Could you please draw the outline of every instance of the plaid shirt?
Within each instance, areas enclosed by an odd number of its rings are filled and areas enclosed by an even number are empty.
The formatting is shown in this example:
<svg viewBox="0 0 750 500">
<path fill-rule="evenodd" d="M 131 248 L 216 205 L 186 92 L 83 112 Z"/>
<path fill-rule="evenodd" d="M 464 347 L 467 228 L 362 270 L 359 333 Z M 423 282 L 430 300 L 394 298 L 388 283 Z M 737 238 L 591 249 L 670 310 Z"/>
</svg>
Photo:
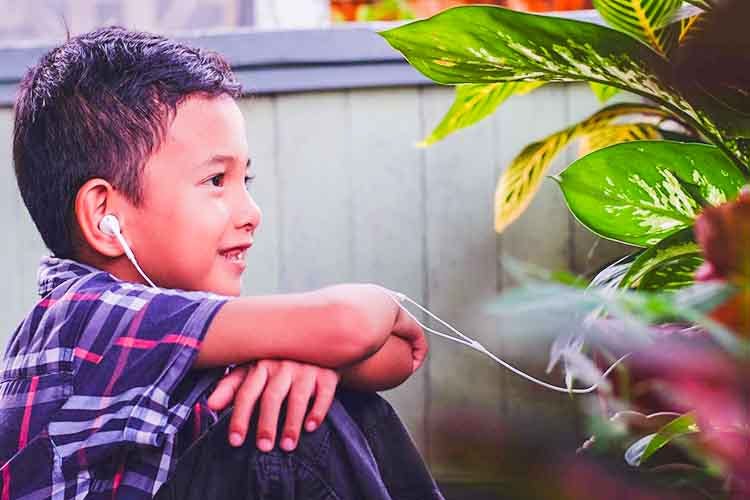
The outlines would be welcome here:
<svg viewBox="0 0 750 500">
<path fill-rule="evenodd" d="M 40 300 L 16 330 L 7 347 L 0 382 L 0 465 L 0 499 L 152 498 L 171 473 L 176 459 L 218 418 L 206 405 L 207 395 L 224 370 L 189 371 L 211 320 L 227 298 L 209 293 L 150 288 L 120 280 L 103 271 L 74 262 L 49 257 L 42 260 L 38 275 Z"/>
</svg>

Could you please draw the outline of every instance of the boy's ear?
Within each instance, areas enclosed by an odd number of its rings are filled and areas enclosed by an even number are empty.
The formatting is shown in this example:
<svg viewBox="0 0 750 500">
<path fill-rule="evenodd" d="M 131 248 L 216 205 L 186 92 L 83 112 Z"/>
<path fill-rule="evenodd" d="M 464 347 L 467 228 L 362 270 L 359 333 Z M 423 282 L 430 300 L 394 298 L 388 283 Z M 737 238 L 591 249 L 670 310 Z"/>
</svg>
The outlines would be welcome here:
<svg viewBox="0 0 750 500">
<path fill-rule="evenodd" d="M 115 213 L 114 207 L 117 196 L 112 185 L 104 179 L 96 178 L 88 181 L 79 189 L 74 202 L 74 214 L 83 241 L 93 250 L 99 254 L 112 258 L 121 256 L 124 252 L 116 238 L 103 232 L 99 227 L 99 223 L 106 214 Z"/>
</svg>

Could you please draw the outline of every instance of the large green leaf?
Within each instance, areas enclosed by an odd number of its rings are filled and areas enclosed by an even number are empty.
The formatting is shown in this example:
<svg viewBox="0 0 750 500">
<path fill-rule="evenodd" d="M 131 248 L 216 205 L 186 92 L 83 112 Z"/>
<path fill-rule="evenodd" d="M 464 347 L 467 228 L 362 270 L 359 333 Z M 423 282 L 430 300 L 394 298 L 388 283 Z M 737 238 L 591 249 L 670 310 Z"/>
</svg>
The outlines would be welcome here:
<svg viewBox="0 0 750 500">
<path fill-rule="evenodd" d="M 443 139 L 449 134 L 478 122 L 491 114 L 506 100 L 513 94 L 522 95 L 532 91 L 541 86 L 544 82 L 504 82 L 489 84 L 462 84 L 456 86 L 456 94 L 453 104 L 440 123 L 427 138 L 422 141 L 419 146 L 428 146 Z"/>
<path fill-rule="evenodd" d="M 622 125 L 613 125 L 614 121 L 627 116 L 636 115 L 646 115 L 658 117 L 669 116 L 665 111 L 652 105 L 623 103 L 605 107 L 582 121 L 526 146 L 504 171 L 498 181 L 495 196 L 495 231 L 501 232 L 521 215 L 528 206 L 539 188 L 542 179 L 555 157 L 565 149 L 571 141 L 580 137 L 591 148 L 637 139 L 658 138 L 660 133 L 650 124 L 638 123 Z"/>
<path fill-rule="evenodd" d="M 663 55 L 667 55 L 671 49 L 670 43 L 674 43 L 674 37 L 670 35 L 670 29 L 661 29 L 682 4 L 682 0 L 594 0 L 594 6 L 609 25 L 649 44 L 658 52 Z"/>
<path fill-rule="evenodd" d="M 414 67 L 436 82 L 446 84 L 476 83 L 481 84 L 508 81 L 552 81 L 557 82 L 590 81 L 621 88 L 652 99 L 689 121 L 733 158 L 742 169 L 750 166 L 750 142 L 743 139 L 750 136 L 750 117 L 738 115 L 708 94 L 691 93 L 692 102 L 688 102 L 669 82 L 673 71 L 666 59 L 646 45 L 628 35 L 607 27 L 575 20 L 525 13 L 494 6 L 463 6 L 447 10 L 429 19 L 412 22 L 380 33 L 392 46 L 403 53 Z"/>
<path fill-rule="evenodd" d="M 645 290 L 672 290 L 691 285 L 694 281 L 693 274 L 702 261 L 700 248 L 694 238 L 692 227 L 688 227 L 668 237 L 642 252 L 635 260 L 621 281 L 620 286 Z"/>
<path fill-rule="evenodd" d="M 737 167 L 716 147 L 702 144 L 665 141 L 638 141 L 620 144 L 596 151 L 576 161 L 560 174 L 560 184 L 570 210 L 582 224 L 603 237 L 638 246 L 650 246 L 675 233 L 692 225 L 701 207 L 696 195 L 714 205 L 724 202 L 735 197 L 744 183 L 744 177 Z M 690 186 L 698 191 L 691 192 Z"/>
</svg>

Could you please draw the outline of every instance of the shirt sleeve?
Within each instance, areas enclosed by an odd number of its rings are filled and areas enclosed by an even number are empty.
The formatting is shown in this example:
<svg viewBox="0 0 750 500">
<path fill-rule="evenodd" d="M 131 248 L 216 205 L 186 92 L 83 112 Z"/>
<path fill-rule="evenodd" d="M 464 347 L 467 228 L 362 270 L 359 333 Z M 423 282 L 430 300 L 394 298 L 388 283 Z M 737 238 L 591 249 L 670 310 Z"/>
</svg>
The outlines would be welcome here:
<svg viewBox="0 0 750 500">
<path fill-rule="evenodd" d="M 50 426 L 50 435 L 63 459 L 82 449 L 89 449 L 88 460 L 101 453 L 110 454 L 112 446 L 133 444 L 160 447 L 168 436 L 176 433 L 186 421 L 195 402 L 223 373 L 223 368 L 197 371 L 191 369 L 212 319 L 228 298 L 208 293 L 149 288 L 131 283 L 120 282 L 114 286 L 107 288 L 92 302 L 75 350 L 76 365 L 73 392 Z"/>
</svg>

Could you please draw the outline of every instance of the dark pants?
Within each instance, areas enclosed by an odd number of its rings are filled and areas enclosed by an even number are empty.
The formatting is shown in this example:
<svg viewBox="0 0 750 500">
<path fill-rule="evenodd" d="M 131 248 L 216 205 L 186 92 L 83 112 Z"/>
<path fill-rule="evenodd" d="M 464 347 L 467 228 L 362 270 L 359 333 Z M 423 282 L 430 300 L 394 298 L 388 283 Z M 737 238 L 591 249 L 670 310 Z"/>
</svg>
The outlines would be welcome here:
<svg viewBox="0 0 750 500">
<path fill-rule="evenodd" d="M 290 453 L 282 451 L 277 444 L 273 451 L 264 453 L 257 450 L 251 431 L 243 447 L 233 448 L 228 443 L 229 411 L 181 457 L 171 478 L 159 491 L 156 498 L 160 500 L 224 499 L 275 500 L 307 499 L 312 500 L 426 500 L 443 498 L 408 434 L 392 407 L 377 394 L 339 391 L 326 419 L 318 429 L 311 433 L 303 432 L 296 450 Z"/>
</svg>

